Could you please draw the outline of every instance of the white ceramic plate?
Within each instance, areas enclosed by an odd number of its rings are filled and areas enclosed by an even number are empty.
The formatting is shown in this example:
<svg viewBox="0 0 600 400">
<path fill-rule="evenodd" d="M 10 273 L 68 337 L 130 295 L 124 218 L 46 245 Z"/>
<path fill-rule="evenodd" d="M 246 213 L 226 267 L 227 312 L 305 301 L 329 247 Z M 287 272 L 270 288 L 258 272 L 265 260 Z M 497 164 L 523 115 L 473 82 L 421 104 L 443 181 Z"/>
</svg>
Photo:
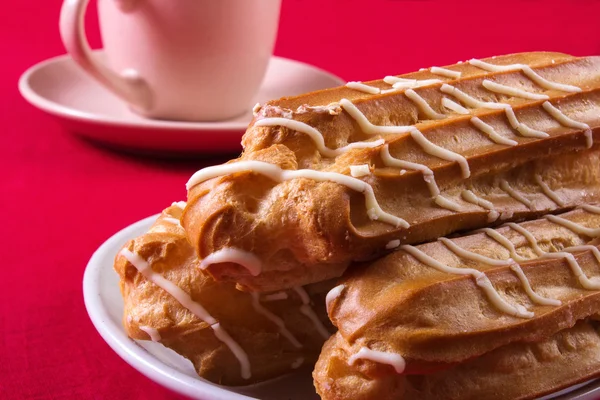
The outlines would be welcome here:
<svg viewBox="0 0 600 400">
<path fill-rule="evenodd" d="M 196 123 L 145 119 L 130 111 L 127 105 L 91 78 L 66 54 L 42 62 L 28 69 L 20 78 L 19 89 L 26 100 L 36 107 L 53 116 L 70 131 L 96 141 L 121 148 L 166 153 L 180 153 L 235 152 L 241 151 L 240 139 L 252 117 L 251 106 L 246 114 L 222 122 L 200 122 Z M 255 101 L 261 102 L 345 84 L 341 78 L 310 65 L 285 58 L 272 57 L 264 80 Z M 96 57 L 104 58 L 103 51 L 94 51 Z"/>
<path fill-rule="evenodd" d="M 189 361 L 170 350 L 157 343 L 142 341 L 137 342 L 127 337 L 121 322 L 123 311 L 123 302 L 119 289 L 117 273 L 112 269 L 114 257 L 124 243 L 146 232 L 159 215 L 155 215 L 144 219 L 118 232 L 103 244 L 94 254 L 86 267 L 83 283 L 85 306 L 94 325 L 102 337 L 114 351 L 133 367 L 152 380 L 176 392 L 195 399 L 209 400 L 232 400 L 256 398 L 266 400 L 284 399 L 288 400 L 309 400 L 318 399 L 313 387 L 310 369 L 299 370 L 295 373 L 266 383 L 236 388 L 219 386 L 198 377 Z M 577 385 L 544 398 L 558 400 L 594 400 L 600 396 L 600 381 L 596 380 Z"/>
</svg>

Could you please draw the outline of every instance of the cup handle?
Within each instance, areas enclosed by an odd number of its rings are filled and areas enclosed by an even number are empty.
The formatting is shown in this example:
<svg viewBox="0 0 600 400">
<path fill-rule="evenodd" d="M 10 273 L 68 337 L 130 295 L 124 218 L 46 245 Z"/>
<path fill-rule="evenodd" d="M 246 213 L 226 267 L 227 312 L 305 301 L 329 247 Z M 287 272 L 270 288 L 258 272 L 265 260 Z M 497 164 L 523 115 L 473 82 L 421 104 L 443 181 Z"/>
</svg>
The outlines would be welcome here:
<svg viewBox="0 0 600 400">
<path fill-rule="evenodd" d="M 65 0 L 62 6 L 59 24 L 60 32 L 63 43 L 67 51 L 80 66 L 98 81 L 123 100 L 142 112 L 151 110 L 152 104 L 152 93 L 146 81 L 134 70 L 127 69 L 120 74 L 113 71 L 103 62 L 94 57 L 85 33 L 84 18 L 89 0 Z"/>
</svg>

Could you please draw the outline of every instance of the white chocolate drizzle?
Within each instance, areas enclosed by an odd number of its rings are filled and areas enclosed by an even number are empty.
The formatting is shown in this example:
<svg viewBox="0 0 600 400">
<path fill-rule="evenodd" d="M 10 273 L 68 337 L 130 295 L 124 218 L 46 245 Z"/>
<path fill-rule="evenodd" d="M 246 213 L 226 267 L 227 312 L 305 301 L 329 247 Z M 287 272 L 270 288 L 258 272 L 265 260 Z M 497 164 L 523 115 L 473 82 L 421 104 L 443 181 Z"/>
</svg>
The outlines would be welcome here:
<svg viewBox="0 0 600 400">
<path fill-rule="evenodd" d="M 575 93 L 583 91 L 578 87 L 570 85 L 553 82 L 542 77 L 533 70 L 530 66 L 523 64 L 499 65 L 492 64 L 476 59 L 471 59 L 468 63 L 478 68 L 491 72 L 506 72 L 510 71 L 521 70 L 527 77 L 540 86 L 545 89 L 548 89 Z"/>
<path fill-rule="evenodd" d="M 600 214 L 600 207 L 591 205 L 582 205 L 581 208 L 589 213 Z"/>
<path fill-rule="evenodd" d="M 452 86 L 447 84 L 443 84 L 440 89 L 442 92 L 453 96 L 468 106 L 474 108 L 481 108 L 499 110 L 504 110 L 509 122 L 513 129 L 517 130 L 524 137 L 542 138 L 549 137 L 548 133 L 533 129 L 518 121 L 511 105 L 503 103 L 487 102 L 480 101 Z"/>
<path fill-rule="evenodd" d="M 355 361 L 359 359 L 364 359 L 372 361 L 377 363 L 391 365 L 398 375 L 405 371 L 406 363 L 403 357 L 399 354 L 372 350 L 366 347 L 362 347 L 358 352 L 349 357 L 348 361 L 350 365 L 354 365 Z"/>
<path fill-rule="evenodd" d="M 161 336 L 158 330 L 154 328 L 147 326 L 141 326 L 140 324 L 139 329 L 141 330 L 148 334 L 148 335 L 153 342 L 158 342 L 161 340 Z"/>
<path fill-rule="evenodd" d="M 490 80 L 484 79 L 482 83 L 483 86 L 490 91 L 497 93 L 503 94 L 514 97 L 518 97 L 533 100 L 545 100 L 550 97 L 544 94 L 539 94 L 530 92 L 520 89 L 505 85 L 499 84 Z"/>
<path fill-rule="evenodd" d="M 600 282 L 596 279 L 589 279 L 585 274 L 574 256 L 570 251 L 586 251 L 590 250 L 600 263 L 600 253 L 595 246 L 588 245 L 571 247 L 559 252 L 544 252 L 539 246 L 536 239 L 533 234 L 523 227 L 515 224 L 509 224 L 510 227 L 523 235 L 532 246 L 534 250 L 541 258 L 552 259 L 564 259 L 568 264 L 574 274 L 584 289 L 591 290 L 596 290 L 600 289 Z M 564 221 L 570 222 L 572 221 L 565 220 L 561 218 Z"/>
<path fill-rule="evenodd" d="M 304 362 L 304 358 L 302 357 L 298 357 L 297 359 L 293 361 L 291 365 L 290 364 L 291 369 L 296 369 L 300 367 Z"/>
<path fill-rule="evenodd" d="M 381 145 L 386 142 L 382 139 L 374 141 L 364 142 L 354 142 L 342 147 L 335 149 L 328 148 L 325 144 L 324 138 L 321 132 L 309 125 L 302 122 L 286 118 L 266 118 L 255 121 L 254 126 L 262 127 L 273 126 L 282 126 L 295 131 L 305 134 L 311 138 L 315 144 L 319 153 L 326 157 L 334 158 L 350 150 L 354 149 L 373 148 Z"/>
<path fill-rule="evenodd" d="M 149 281 L 166 291 L 184 307 L 197 317 L 211 326 L 216 337 L 228 347 L 239 361 L 241 369 L 241 375 L 243 379 L 249 379 L 251 376 L 251 369 L 249 360 L 247 355 L 235 340 L 233 340 L 225 330 L 220 325 L 217 320 L 206 311 L 202 305 L 192 299 L 189 294 L 184 291 L 172 282 L 168 280 L 161 275 L 154 272 L 147 261 L 143 259 L 136 253 L 131 252 L 129 249 L 125 248 L 119 253 L 124 257 Z"/>
<path fill-rule="evenodd" d="M 448 266 L 429 256 L 414 246 L 408 245 L 404 245 L 400 248 L 405 251 L 419 261 L 426 265 L 445 273 L 459 275 L 469 275 L 473 277 L 477 286 L 481 287 L 486 296 L 495 307 L 502 312 L 516 317 L 527 318 L 532 318 L 534 314 L 520 304 L 512 305 L 502 298 L 498 292 L 493 286 L 487 275 L 482 272 L 472 268 L 458 268 Z"/>
<path fill-rule="evenodd" d="M 163 216 L 162 221 L 173 224 L 177 226 L 181 227 L 180 220 L 176 218 L 170 217 L 164 217 Z"/>
<path fill-rule="evenodd" d="M 359 125 L 362 131 L 367 134 L 397 134 L 410 133 L 411 136 L 423 150 L 426 153 L 443 160 L 456 162 L 460 166 L 463 178 L 467 179 L 470 175 L 470 171 L 468 163 L 465 157 L 459 154 L 443 148 L 430 142 L 415 126 L 378 126 L 371 123 L 366 117 L 353 103 L 346 99 L 343 99 L 339 102 L 343 109 L 353 117 Z"/>
<path fill-rule="evenodd" d="M 446 198 L 439 193 L 441 193 L 435 179 L 433 171 L 428 167 L 422 164 L 414 163 L 398 159 L 392 157 L 389 151 L 389 147 L 387 144 L 381 148 L 380 155 L 385 166 L 417 171 L 421 172 L 430 192 L 431 195 L 434 199 L 435 203 L 439 205 L 440 207 L 448 209 L 452 211 L 461 211 L 462 209 L 459 205 Z"/>
<path fill-rule="evenodd" d="M 380 89 L 369 85 L 367 85 L 361 82 L 357 82 L 353 81 L 347 83 L 346 86 L 347 87 L 351 89 L 357 90 L 370 94 L 378 94 L 382 91 Z"/>
<path fill-rule="evenodd" d="M 545 218 L 552 222 L 567 228 L 580 235 L 588 236 L 594 238 L 600 236 L 600 228 L 589 228 L 569 220 L 553 215 L 546 215 Z"/>
<path fill-rule="evenodd" d="M 326 308 L 329 312 L 331 304 L 331 303 L 340 296 L 342 292 L 345 288 L 345 284 L 340 284 L 329 291 L 326 296 Z"/>
<path fill-rule="evenodd" d="M 514 263 L 510 265 L 510 267 L 520 280 L 529 298 L 536 304 L 543 305 L 558 306 L 563 303 L 559 300 L 541 296 L 534 291 L 533 290 L 530 283 L 519 264 Z M 480 230 L 488 236 L 504 247 L 508 250 L 511 258 L 516 261 L 519 262 L 527 261 L 528 259 L 521 256 L 517 253 L 513 243 L 494 229 L 488 228 L 484 228 Z"/>
<path fill-rule="evenodd" d="M 172 205 L 177 207 L 183 211 L 185 208 L 187 204 L 185 201 L 180 201 L 176 202 L 173 202 Z"/>
<path fill-rule="evenodd" d="M 387 76 L 382 80 L 386 83 L 393 86 L 394 89 L 400 89 L 417 88 L 434 84 L 441 83 L 442 81 L 438 79 L 428 79 L 422 80 L 403 78 L 398 77 L 394 76 Z"/>
<path fill-rule="evenodd" d="M 464 249 L 455 244 L 454 242 L 446 238 L 440 238 L 439 240 L 448 248 L 457 255 L 462 258 L 493 266 L 508 266 L 516 274 L 529 298 L 535 303 L 542 305 L 549 305 L 558 306 L 562 304 L 560 300 L 543 297 L 534 292 L 530 283 L 519 264 L 518 264 L 511 258 L 504 260 L 493 259 Z M 514 251 L 514 246 L 511 242 L 508 249 L 512 248 Z"/>
<path fill-rule="evenodd" d="M 412 101 L 420 110 L 424 114 L 427 119 L 439 120 L 440 119 L 445 119 L 446 115 L 438 113 L 434 110 L 431 107 L 425 100 L 412 89 L 407 89 L 404 93 L 408 99 Z"/>
<path fill-rule="evenodd" d="M 549 114 L 563 126 L 578 129 L 584 130 L 584 135 L 586 139 L 586 144 L 587 148 L 591 148 L 593 143 L 592 131 L 589 125 L 582 122 L 576 121 L 568 117 L 556 107 L 547 101 L 541 104 L 545 111 Z"/>
<path fill-rule="evenodd" d="M 493 222 L 497 220 L 500 215 L 498 211 L 496 211 L 494 204 L 491 202 L 475 195 L 471 190 L 463 190 L 461 193 L 461 197 L 466 201 L 473 204 L 477 205 L 487 210 L 488 210 L 488 222 Z"/>
<path fill-rule="evenodd" d="M 300 312 L 309 318 L 317 331 L 324 339 L 328 339 L 332 334 L 327 330 L 314 311 L 310 305 L 310 299 L 304 288 L 300 287 L 294 287 L 294 289 L 300 297 L 303 304 L 300 308 Z"/>
<path fill-rule="evenodd" d="M 401 243 L 399 239 L 395 239 L 390 241 L 386 244 L 385 249 L 393 249 L 399 247 Z"/>
<path fill-rule="evenodd" d="M 223 248 L 209 255 L 202 260 L 200 264 L 200 269 L 207 269 L 211 264 L 228 263 L 235 263 L 247 269 L 252 276 L 256 276 L 260 274 L 262 270 L 262 264 L 259 258 L 252 253 L 240 249 L 227 247 L 228 248 Z"/>
<path fill-rule="evenodd" d="M 499 135 L 491 125 L 487 124 L 477 117 L 473 117 L 469 120 L 474 126 L 488 136 L 488 138 L 494 142 L 494 143 L 499 144 L 510 146 L 514 146 L 518 144 L 515 140 L 509 139 Z"/>
<path fill-rule="evenodd" d="M 398 227 L 407 228 L 410 226 L 405 220 L 383 211 L 376 200 L 372 186 L 361 180 L 341 174 L 332 172 L 326 172 L 307 169 L 295 170 L 284 170 L 277 166 L 269 163 L 258 161 L 242 161 L 218 166 L 208 167 L 196 172 L 187 183 L 188 190 L 196 185 L 209 179 L 238 172 L 254 172 L 268 177 L 277 182 L 281 182 L 301 178 L 311 179 L 320 182 L 333 182 L 347 187 L 364 195 L 367 214 L 370 219 L 380 221 Z"/>
<path fill-rule="evenodd" d="M 500 188 L 508 194 L 508 195 L 524 205 L 531 210 L 534 211 L 533 204 L 531 201 L 520 194 L 510 186 L 510 184 L 505 179 L 501 179 L 500 182 Z"/>
<path fill-rule="evenodd" d="M 288 294 L 285 292 L 281 291 L 281 292 L 274 293 L 265 295 L 264 296 L 262 300 L 264 302 L 277 301 L 284 300 L 288 299 Z"/>
<path fill-rule="evenodd" d="M 439 75 L 454 79 L 457 79 L 461 77 L 461 72 L 439 67 L 434 66 L 429 69 L 432 74 Z"/>
<path fill-rule="evenodd" d="M 362 165 L 354 165 L 350 166 L 350 175 L 353 177 L 357 178 L 369 175 L 372 173 L 368 164 L 364 164 Z"/>
<path fill-rule="evenodd" d="M 271 312 L 262 305 L 259 298 L 259 293 L 255 292 L 251 292 L 252 300 L 252 305 L 256 312 L 262 315 L 275 324 L 279 328 L 279 332 L 294 346 L 297 348 L 302 348 L 302 345 L 287 328 L 283 320 L 279 317 Z"/>
<path fill-rule="evenodd" d="M 465 108 L 461 105 L 446 97 L 443 97 L 441 101 L 442 105 L 443 106 L 452 111 L 458 114 L 465 115 L 469 114 L 470 112 L 469 110 Z"/>
<path fill-rule="evenodd" d="M 547 183 L 544 182 L 540 176 L 536 174 L 535 176 L 535 180 L 538 185 L 542 188 L 543 193 L 555 203 L 562 208 L 565 204 L 565 202 L 559 197 L 557 193 L 552 190 Z"/>
</svg>

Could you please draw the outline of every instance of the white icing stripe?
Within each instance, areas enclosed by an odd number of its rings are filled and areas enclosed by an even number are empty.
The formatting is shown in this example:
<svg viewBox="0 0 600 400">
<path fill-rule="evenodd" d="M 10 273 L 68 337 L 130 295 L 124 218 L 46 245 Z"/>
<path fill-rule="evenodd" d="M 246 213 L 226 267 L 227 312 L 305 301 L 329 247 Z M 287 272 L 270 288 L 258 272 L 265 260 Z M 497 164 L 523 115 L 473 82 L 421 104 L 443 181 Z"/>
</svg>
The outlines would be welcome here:
<svg viewBox="0 0 600 400">
<path fill-rule="evenodd" d="M 499 212 L 495 210 L 495 206 L 489 201 L 477 196 L 470 190 L 463 190 L 461 193 L 461 197 L 466 201 L 479 206 L 485 209 L 489 210 L 488 215 L 488 222 L 492 222 L 497 220 L 500 216 Z"/>
<path fill-rule="evenodd" d="M 537 240 L 527 229 L 522 226 L 515 223 L 507 223 L 506 226 L 507 226 L 524 236 L 533 249 L 535 253 L 540 256 L 546 253 L 539 246 Z"/>
<path fill-rule="evenodd" d="M 570 85 L 553 82 L 542 77 L 533 70 L 530 66 L 522 64 L 500 65 L 491 64 L 477 59 L 473 59 L 468 62 L 473 66 L 492 72 L 505 72 L 517 70 L 521 70 L 527 77 L 540 86 L 546 89 L 550 89 L 568 92 L 580 92 L 583 90 L 578 87 Z"/>
<path fill-rule="evenodd" d="M 481 263 L 493 266 L 509 266 L 512 271 L 516 274 L 523 286 L 523 288 L 533 302 L 542 305 L 552 305 L 557 306 L 561 304 L 559 300 L 542 297 L 533 291 L 529 281 L 519 265 L 515 263 L 513 259 L 502 260 L 494 259 L 463 249 L 447 238 L 440 238 L 439 241 L 460 257 Z M 511 243 L 512 248 L 514 248 Z"/>
<path fill-rule="evenodd" d="M 386 83 L 392 85 L 396 89 L 418 88 L 421 87 L 441 83 L 442 81 L 438 79 L 427 79 L 425 80 L 409 79 L 392 76 L 387 76 L 382 80 Z"/>
<path fill-rule="evenodd" d="M 600 207 L 591 205 L 582 205 L 581 208 L 586 211 L 592 213 L 596 214 L 600 214 Z"/>
<path fill-rule="evenodd" d="M 354 165 L 350 166 L 350 175 L 356 178 L 366 176 L 371 174 L 370 168 L 368 164 L 364 164 L 362 165 Z"/>
<path fill-rule="evenodd" d="M 344 110 L 350 114 L 358 123 L 364 133 L 371 134 L 395 134 L 410 133 L 412 137 L 423 150 L 427 154 L 449 161 L 453 161 L 458 163 L 461 169 L 463 178 L 468 178 L 470 175 L 470 170 L 466 158 L 459 154 L 455 153 L 436 145 L 431 142 L 414 126 L 377 126 L 372 124 L 366 117 L 353 103 L 346 99 L 342 99 L 340 103 Z"/>
<path fill-rule="evenodd" d="M 516 261 L 519 262 L 527 261 L 528 259 L 519 255 L 516 251 L 513 243 L 505 237 L 495 230 L 491 228 L 485 228 L 478 230 L 484 232 L 488 236 L 506 248 L 509 252 L 511 258 Z"/>
<path fill-rule="evenodd" d="M 430 142 L 420 131 L 415 128 L 410 133 L 413 139 L 420 145 L 424 152 L 431 155 L 447 161 L 452 161 L 457 163 L 461 169 L 463 178 L 466 179 L 470 177 L 470 169 L 467 161 L 465 157 L 459 154 L 443 148 Z"/>
<path fill-rule="evenodd" d="M 370 94 L 378 94 L 382 91 L 380 89 L 369 85 L 364 84 L 361 82 L 356 82 L 352 81 L 347 83 L 346 86 L 347 87 L 351 89 L 357 90 Z"/>
<path fill-rule="evenodd" d="M 299 357 L 290 365 L 291 369 L 296 369 L 300 367 L 304 362 L 304 358 L 303 357 Z"/>
<path fill-rule="evenodd" d="M 252 253 L 242 250 L 234 248 L 223 248 L 209 255 L 202 260 L 200 264 L 200 269 L 204 270 L 213 264 L 226 263 L 234 263 L 243 267 L 249 271 L 252 276 L 256 276 L 260 274 L 262 270 L 262 264 L 259 258 Z"/>
<path fill-rule="evenodd" d="M 357 359 L 366 359 L 377 363 L 390 365 L 395 369 L 396 373 L 401 374 L 404 370 L 406 366 L 406 362 L 402 356 L 398 354 L 378 351 L 372 350 L 365 347 L 362 347 L 358 352 L 349 357 L 348 361 L 350 365 L 353 365 Z"/>
<path fill-rule="evenodd" d="M 549 98 L 549 96 L 543 94 L 539 94 L 533 93 L 520 89 L 504 85 L 485 79 L 482 83 L 483 86 L 490 91 L 514 97 L 518 97 L 533 100 L 545 100 Z"/>
<path fill-rule="evenodd" d="M 461 77 L 461 72 L 439 67 L 435 66 L 430 68 L 430 72 L 433 74 L 439 75 L 454 79 L 457 79 Z"/>
<path fill-rule="evenodd" d="M 442 237 L 437 240 L 442 242 L 447 248 L 458 256 L 462 258 L 493 266 L 508 266 L 515 262 L 511 259 L 505 260 L 493 259 L 470 251 L 466 250 L 455 244 L 452 240 Z"/>
<path fill-rule="evenodd" d="M 214 332 L 217 338 L 225 344 L 229 348 L 240 363 L 242 378 L 247 379 L 251 377 L 250 363 L 247 355 L 239 345 L 229 335 L 211 315 L 205 310 L 203 306 L 196 302 L 184 291 L 176 285 L 159 274 L 155 273 L 147 262 L 138 255 L 125 248 L 120 253 L 149 281 L 166 291 L 182 305 L 200 319 L 210 325 Z"/>
<path fill-rule="evenodd" d="M 554 215 L 546 215 L 545 218 L 552 222 L 565 227 L 580 235 L 588 236 L 594 238 L 600 236 L 600 228 L 589 228 L 579 224 Z"/>
<path fill-rule="evenodd" d="M 400 244 L 401 243 L 399 239 L 395 239 L 390 241 L 386 244 L 385 249 L 392 249 L 397 248 Z"/>
<path fill-rule="evenodd" d="M 217 323 L 211 326 L 216 337 L 228 347 L 241 364 L 241 375 L 243 379 L 249 379 L 251 376 L 251 369 L 249 360 L 247 354 L 235 340 L 230 336 L 226 330 L 221 327 L 220 323 Z"/>
<path fill-rule="evenodd" d="M 258 313 L 262 315 L 272 322 L 278 327 L 280 332 L 291 344 L 297 348 L 302 348 L 302 345 L 286 327 L 284 321 L 279 317 L 271 312 L 262 305 L 259 298 L 259 293 L 255 292 L 251 292 L 252 299 L 252 303 L 254 310 Z"/>
<path fill-rule="evenodd" d="M 217 323 L 217 320 L 212 317 L 200 304 L 196 302 L 184 291 L 176 285 L 159 274 L 155 273 L 151 268 L 147 261 L 143 259 L 137 254 L 125 248 L 119 253 L 123 256 L 148 280 L 164 290 L 177 300 L 180 304 L 186 308 L 199 318 L 210 325 Z"/>
<path fill-rule="evenodd" d="M 489 139 L 498 144 L 513 146 L 517 145 L 519 143 L 514 140 L 506 138 L 498 134 L 492 126 L 487 124 L 477 117 L 473 117 L 469 120 L 474 126 L 488 136 Z"/>
<path fill-rule="evenodd" d="M 533 289 L 528 279 L 524 273 L 520 265 L 516 263 L 512 263 L 510 267 L 511 269 L 517 276 L 521 282 L 529 298 L 535 303 L 541 305 L 555 306 L 559 306 L 563 303 L 560 300 L 551 298 L 544 297 L 536 293 Z"/>
<path fill-rule="evenodd" d="M 590 245 L 570 247 L 564 251 L 551 253 L 543 251 L 539 246 L 536 239 L 533 234 L 523 227 L 515 224 L 506 224 L 524 236 L 532 246 L 540 258 L 544 258 L 557 259 L 561 258 L 566 260 L 573 273 L 578 279 L 583 288 L 590 290 L 596 290 L 600 289 L 600 282 L 591 280 L 585 275 L 579 264 L 573 255 L 566 251 L 582 251 L 591 250 L 600 263 L 600 253 L 596 247 Z M 564 226 L 572 230 L 576 233 L 580 233 L 576 230 L 583 228 L 584 230 L 590 228 L 585 228 L 580 225 L 559 217 L 550 215 L 545 217 L 553 222 Z M 549 217 L 553 217 L 561 221 L 554 221 Z"/>
<path fill-rule="evenodd" d="M 589 125 L 572 119 L 568 117 L 557 108 L 549 102 L 547 101 L 542 104 L 543 108 L 556 120 L 563 126 L 578 129 L 584 130 L 584 135 L 586 139 L 586 144 L 587 148 L 592 147 L 593 143 L 593 139 L 591 130 Z"/>
<path fill-rule="evenodd" d="M 485 102 L 476 99 L 454 87 L 447 84 L 443 84 L 440 90 L 445 93 L 453 96 L 468 106 L 474 108 L 482 108 L 498 110 L 504 110 L 507 117 L 512 128 L 518 131 L 524 137 L 542 138 L 549 137 L 548 133 L 533 129 L 518 121 L 512 107 L 508 104 L 503 103 Z"/>
<path fill-rule="evenodd" d="M 161 340 L 161 336 L 158 330 L 154 328 L 147 326 L 139 326 L 139 329 L 143 331 L 149 335 L 150 339 L 154 342 L 158 342 Z"/>
<path fill-rule="evenodd" d="M 171 217 L 164 217 L 163 216 L 162 221 L 173 224 L 179 226 L 181 226 L 180 221 L 179 219 Z"/>
<path fill-rule="evenodd" d="M 300 297 L 303 304 L 300 308 L 300 312 L 309 318 L 313 324 L 315 328 L 324 339 L 328 339 L 331 335 L 331 334 L 326 328 L 320 320 L 310 305 L 310 299 L 304 288 L 300 287 L 293 287 Z"/>
<path fill-rule="evenodd" d="M 333 182 L 347 187 L 364 195 L 368 215 L 370 219 L 380 221 L 397 227 L 408 228 L 410 225 L 404 220 L 383 211 L 376 200 L 372 186 L 361 180 L 337 173 L 311 170 L 307 169 L 295 170 L 284 170 L 277 166 L 269 163 L 258 161 L 242 161 L 233 163 L 210 167 L 205 168 L 197 172 L 191 177 L 186 186 L 188 190 L 200 183 L 213 178 L 238 172 L 253 172 L 264 175 L 277 182 L 281 182 L 301 178 L 310 179 L 321 182 Z"/>
<path fill-rule="evenodd" d="M 586 276 L 581 267 L 575 258 L 573 254 L 566 252 L 555 252 L 553 253 L 546 253 L 541 256 L 541 258 L 560 259 L 566 260 L 571 269 L 573 273 L 577 278 L 583 288 L 587 290 L 600 290 L 600 281 L 596 280 L 595 281 L 591 280 Z"/>
<path fill-rule="evenodd" d="M 544 182 L 540 176 L 536 174 L 535 177 L 536 182 L 542 189 L 542 190 L 546 196 L 559 206 L 563 207 L 566 203 L 558 196 L 556 192 L 555 192 Z"/>
<path fill-rule="evenodd" d="M 421 172 L 430 192 L 431 195 L 434 199 L 435 203 L 444 208 L 454 211 L 459 211 L 463 209 L 456 203 L 442 196 L 441 196 L 439 188 L 435 180 L 434 174 L 432 170 L 423 164 L 414 163 L 398 159 L 392 157 L 389 151 L 389 147 L 387 144 L 381 148 L 380 155 L 385 166 L 405 169 L 419 171 Z"/>
<path fill-rule="evenodd" d="M 544 305 L 559 306 L 562 302 L 556 299 L 548 298 L 541 296 L 534 292 L 527 278 L 519 265 L 513 262 L 510 267 L 515 273 L 523 285 L 527 294 L 532 301 L 537 304 Z M 505 237 L 495 230 L 490 228 L 485 228 L 480 230 L 484 232 L 487 236 L 491 238 L 507 249 L 512 259 L 519 262 L 527 261 L 528 259 L 520 256 L 516 251 L 514 244 Z"/>
<path fill-rule="evenodd" d="M 330 309 L 331 303 L 340 296 L 342 292 L 345 288 L 345 285 L 341 284 L 333 288 L 327 293 L 325 301 L 326 301 L 326 308 L 328 312 Z"/>
<path fill-rule="evenodd" d="M 333 149 L 326 147 L 323 135 L 320 131 L 305 123 L 287 118 L 265 118 L 259 120 L 254 123 L 254 126 L 262 127 L 275 126 L 282 126 L 295 131 L 305 134 L 311 138 L 315 144 L 319 153 L 326 157 L 336 157 L 350 150 L 354 149 L 373 148 L 381 145 L 386 142 L 380 138 L 380 140 L 365 142 L 355 142 L 339 148 Z"/>
<path fill-rule="evenodd" d="M 442 272 L 459 275 L 469 275 L 474 278 L 477 285 L 482 288 L 485 294 L 492 304 L 500 311 L 513 316 L 524 318 L 532 318 L 534 314 L 526 310 L 523 306 L 518 304 L 514 306 L 510 304 L 499 295 L 498 291 L 494 288 L 489 279 L 485 274 L 475 269 L 469 268 L 457 268 L 448 266 L 429 256 L 414 246 L 404 245 L 400 248 L 405 251 L 419 261 Z"/>
<path fill-rule="evenodd" d="M 528 208 L 533 211 L 536 211 L 533 207 L 533 203 L 529 200 L 514 190 L 510 185 L 505 179 L 501 179 L 500 182 L 500 188 L 508 194 L 508 195 L 524 205 Z"/>
<path fill-rule="evenodd" d="M 278 293 L 269 294 L 264 296 L 262 300 L 262 301 L 266 302 L 275 301 L 284 300 L 288 298 L 288 294 L 285 292 L 276 292 Z"/>
<path fill-rule="evenodd" d="M 470 113 L 469 110 L 468 110 L 459 104 L 450 99 L 446 97 L 443 97 L 441 101 L 442 105 L 448 109 L 459 114 L 466 115 Z"/>
<path fill-rule="evenodd" d="M 446 115 L 438 113 L 434 110 L 431 107 L 425 100 L 412 89 L 408 89 L 404 92 L 406 97 L 414 103 L 425 116 L 428 119 L 432 119 L 437 120 L 446 118 Z"/>
<path fill-rule="evenodd" d="M 177 202 L 173 202 L 172 205 L 173 206 L 175 206 L 181 209 L 182 210 L 184 210 L 187 204 L 185 201 L 181 201 Z"/>
</svg>

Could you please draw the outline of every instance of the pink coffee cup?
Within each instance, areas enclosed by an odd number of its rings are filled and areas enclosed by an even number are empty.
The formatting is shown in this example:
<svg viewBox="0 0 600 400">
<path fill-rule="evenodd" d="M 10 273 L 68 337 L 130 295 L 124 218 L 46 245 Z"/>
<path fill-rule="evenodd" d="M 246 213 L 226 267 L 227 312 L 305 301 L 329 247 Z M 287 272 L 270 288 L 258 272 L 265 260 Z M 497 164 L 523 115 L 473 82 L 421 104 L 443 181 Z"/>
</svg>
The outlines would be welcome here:
<svg viewBox="0 0 600 400">
<path fill-rule="evenodd" d="M 75 61 L 94 78 L 131 106 L 136 113 L 151 118 L 193 121 L 211 121 L 227 119 L 243 113 L 251 107 L 267 68 L 276 38 L 281 0 L 98 0 L 98 6 L 101 34 L 107 59 L 106 63 L 93 56 L 85 35 L 84 16 L 89 0 L 65 0 L 61 10 L 60 31 L 64 45 Z"/>
</svg>

